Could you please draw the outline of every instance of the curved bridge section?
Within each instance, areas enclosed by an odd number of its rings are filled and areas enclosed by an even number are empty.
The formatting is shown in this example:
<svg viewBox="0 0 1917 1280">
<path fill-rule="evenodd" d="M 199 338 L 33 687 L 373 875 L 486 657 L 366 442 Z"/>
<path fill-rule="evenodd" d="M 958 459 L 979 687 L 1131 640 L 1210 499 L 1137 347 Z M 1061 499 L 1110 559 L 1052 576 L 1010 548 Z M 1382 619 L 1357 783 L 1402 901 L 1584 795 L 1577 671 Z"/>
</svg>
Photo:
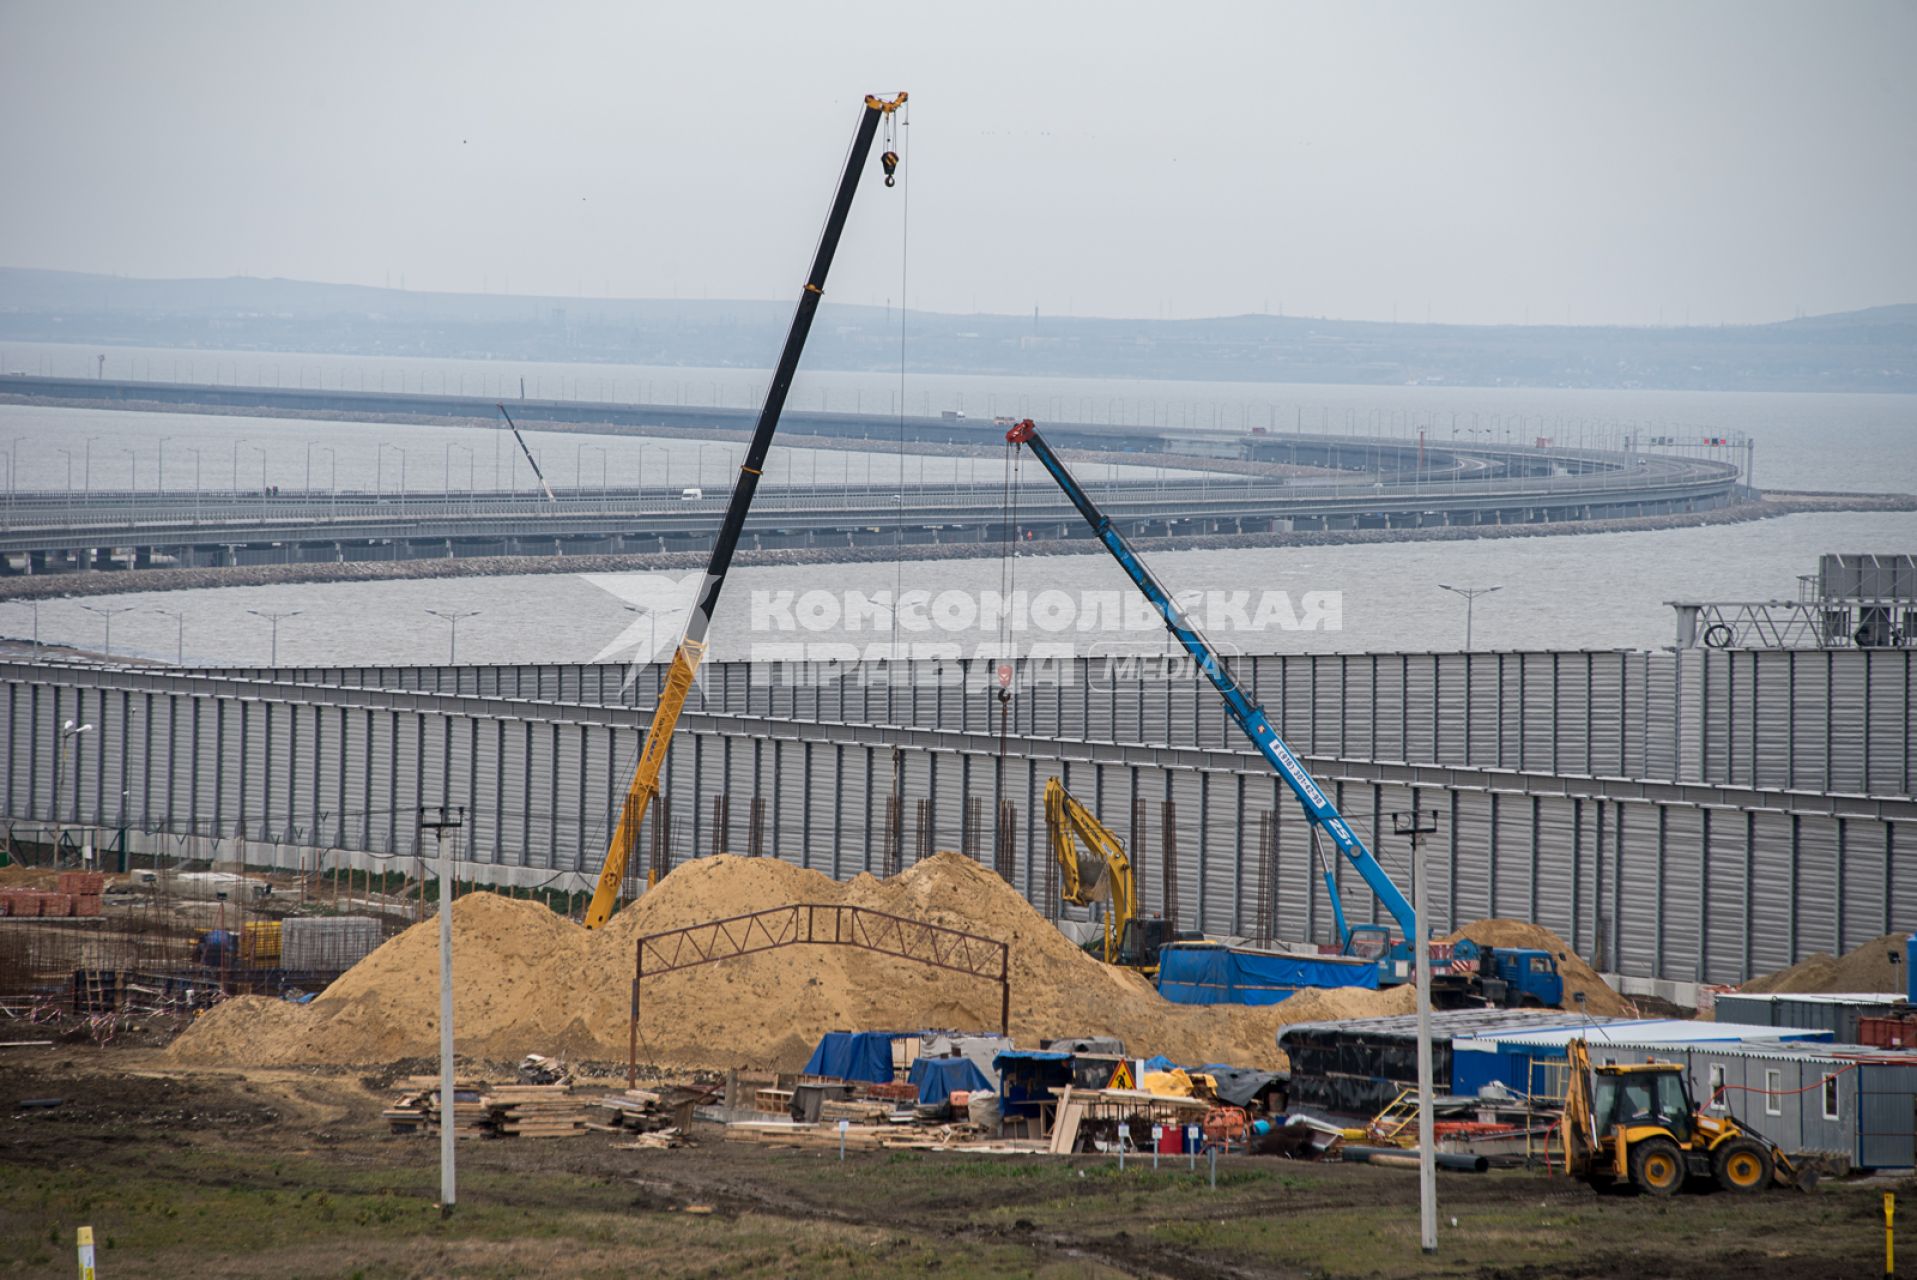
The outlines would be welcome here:
<svg viewBox="0 0 1917 1280">
<path fill-rule="evenodd" d="M 1215 458 L 1222 469 L 1195 481 L 1127 480 L 1099 485 L 1100 502 L 1129 537 L 1178 537 L 1220 534 L 1548 523 L 1698 512 L 1738 500 L 1739 468 L 1722 461 L 1627 452 L 1449 443 L 1442 446 L 1338 435 L 1066 423 L 1046 430 L 1061 446 L 1125 457 L 1151 454 L 1189 470 Z M 719 488 L 688 501 L 681 490 L 650 487 L 560 492 L 557 502 L 509 492 L 379 494 L 323 492 L 9 492 L 0 506 L 0 573 L 48 573 L 100 568 L 197 567 L 515 555 L 629 554 L 703 550 L 716 530 L 726 501 Z M 747 526 L 752 548 L 839 548 L 993 542 L 1009 533 L 1000 484 L 899 488 L 893 485 L 765 488 Z M 492 406 L 458 397 L 409 397 L 357 392 L 264 393 L 252 388 L 216 389 L 76 382 L 31 398 L 58 401 L 117 385 L 129 407 L 165 393 L 227 391 L 243 406 L 299 412 L 337 412 L 334 402 L 353 401 L 366 416 L 405 408 L 410 416 L 480 417 Z M 740 410 L 529 402 L 517 406 L 533 426 L 592 423 L 598 429 L 657 435 L 744 425 Z M 897 435 L 897 419 L 794 411 L 787 431 L 814 444 Z M 1016 533 L 1047 540 L 1089 536 L 1067 503 L 1047 486 L 1021 495 Z M 1003 444 L 1002 426 L 962 419 L 908 419 L 908 434 L 924 443 L 957 447 Z M 1243 471 L 1262 463 L 1299 464 L 1346 474 L 1279 479 Z M 9 378 L 0 389 L 18 398 L 26 385 L 64 380 Z"/>
</svg>

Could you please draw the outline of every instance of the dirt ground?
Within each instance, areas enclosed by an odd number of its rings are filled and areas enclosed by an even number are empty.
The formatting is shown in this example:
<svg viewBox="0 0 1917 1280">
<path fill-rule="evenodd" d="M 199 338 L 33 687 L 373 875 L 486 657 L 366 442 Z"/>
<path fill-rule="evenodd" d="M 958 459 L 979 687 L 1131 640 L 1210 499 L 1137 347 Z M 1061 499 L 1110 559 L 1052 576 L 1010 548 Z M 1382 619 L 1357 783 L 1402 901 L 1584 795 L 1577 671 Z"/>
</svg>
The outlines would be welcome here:
<svg viewBox="0 0 1917 1280">
<path fill-rule="evenodd" d="M 1427 1259 L 1417 1250 L 1416 1174 L 1380 1168 L 1233 1157 L 1220 1162 L 1217 1189 L 1179 1162 L 1131 1161 L 1122 1175 L 1110 1161 L 909 1152 L 815 1153 L 723 1142 L 716 1126 L 700 1126 L 698 1146 L 676 1151 L 619 1151 L 612 1136 L 461 1142 L 459 1209 L 447 1220 L 436 1211 L 437 1142 L 390 1134 L 378 1117 L 391 1079 L 294 1070 L 185 1069 L 148 1050 L 0 1049 L 0 1270 L 13 1275 L 72 1275 L 74 1228 L 95 1228 L 101 1277 L 790 1276 L 794 1274 L 1093 1277 L 1467 1277 L 1524 1280 L 1553 1276 L 1763 1280 L 1880 1274 L 1882 1265 L 1881 1191 L 1917 1192 L 1917 1183 L 1841 1184 L 1744 1200 L 1706 1193 L 1667 1203 L 1607 1194 L 1529 1171 L 1443 1177 L 1439 1254 Z"/>
</svg>

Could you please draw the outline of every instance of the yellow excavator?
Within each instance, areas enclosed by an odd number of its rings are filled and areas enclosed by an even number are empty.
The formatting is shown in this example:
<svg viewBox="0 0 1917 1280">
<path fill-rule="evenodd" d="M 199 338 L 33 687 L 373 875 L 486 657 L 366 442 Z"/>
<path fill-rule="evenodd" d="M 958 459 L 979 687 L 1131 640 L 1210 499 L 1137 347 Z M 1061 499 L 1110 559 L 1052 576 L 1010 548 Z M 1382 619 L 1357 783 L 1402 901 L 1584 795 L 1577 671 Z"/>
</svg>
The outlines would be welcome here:
<svg viewBox="0 0 1917 1280">
<path fill-rule="evenodd" d="M 1728 1193 L 1758 1193 L 1772 1185 L 1808 1189 L 1816 1180 L 1815 1170 L 1794 1165 L 1780 1146 L 1745 1126 L 1727 1110 L 1717 1114 L 1695 1106 L 1683 1065 L 1675 1063 L 1593 1064 L 1585 1040 L 1573 1040 L 1567 1048 L 1568 1080 L 1562 1127 L 1566 1168 L 1598 1189 L 1627 1185 L 1659 1198 L 1675 1195 L 1691 1180 L 1711 1180 Z"/>
<path fill-rule="evenodd" d="M 700 592 L 665 679 L 620 815 L 614 826 L 592 899 L 582 922 L 591 930 L 603 926 L 616 910 L 646 811 L 659 789 L 659 778 L 675 728 L 707 648 L 706 636 L 766 460 L 870 148 L 881 122 L 887 127 L 887 145 L 881 160 L 887 186 L 893 185 L 898 158 L 891 146 L 894 113 L 907 101 L 904 92 L 893 99 L 866 96 L 851 147 L 772 380 L 712 550 Z"/>
<path fill-rule="evenodd" d="M 1049 778 L 1043 795 L 1046 823 L 1053 856 L 1060 870 L 1060 899 L 1068 905 L 1087 906 L 1106 901 L 1105 933 L 1101 957 L 1106 964 L 1134 969 L 1149 977 L 1156 975 L 1161 947 L 1175 939 L 1171 922 L 1159 917 L 1140 917 L 1135 869 L 1117 837 L 1069 794 L 1059 778 Z"/>
</svg>

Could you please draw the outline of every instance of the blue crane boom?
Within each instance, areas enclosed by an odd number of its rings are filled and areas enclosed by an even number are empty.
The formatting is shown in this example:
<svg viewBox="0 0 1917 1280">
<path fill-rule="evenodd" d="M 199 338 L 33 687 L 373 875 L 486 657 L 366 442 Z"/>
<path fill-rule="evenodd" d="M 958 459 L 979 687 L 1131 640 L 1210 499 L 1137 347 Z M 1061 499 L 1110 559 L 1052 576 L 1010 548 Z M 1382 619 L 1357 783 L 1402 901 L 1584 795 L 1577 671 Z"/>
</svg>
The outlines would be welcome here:
<svg viewBox="0 0 1917 1280">
<path fill-rule="evenodd" d="M 1033 421 L 1026 419 L 1007 432 L 1007 443 L 1028 447 L 1142 593 L 1163 618 L 1166 626 L 1222 696 L 1229 715 L 1298 798 L 1311 824 L 1323 829 L 1396 921 L 1407 943 L 1416 936 L 1414 909 L 1393 880 L 1276 731 L 1263 710 L 1243 692 L 1220 657 L 1038 433 Z M 1347 926 L 1334 882 L 1327 869 L 1326 878 L 1342 944 L 1349 946 L 1354 932 Z"/>
</svg>

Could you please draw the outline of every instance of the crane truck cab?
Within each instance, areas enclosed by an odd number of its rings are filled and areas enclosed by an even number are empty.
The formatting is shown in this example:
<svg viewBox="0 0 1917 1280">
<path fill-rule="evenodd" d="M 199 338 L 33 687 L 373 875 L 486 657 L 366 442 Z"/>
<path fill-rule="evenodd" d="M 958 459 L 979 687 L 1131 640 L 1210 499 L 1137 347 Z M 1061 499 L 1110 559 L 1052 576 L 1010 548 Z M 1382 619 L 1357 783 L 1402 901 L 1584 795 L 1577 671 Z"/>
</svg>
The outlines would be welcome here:
<svg viewBox="0 0 1917 1280">
<path fill-rule="evenodd" d="M 1564 986 L 1555 955 L 1540 949 L 1483 946 L 1465 937 L 1448 946 L 1433 943 L 1432 1001 L 1435 1008 L 1448 1009 L 1485 1006 L 1554 1008 L 1563 1006 Z M 1380 986 L 1398 985 L 1414 980 L 1415 952 L 1383 925 L 1360 924 L 1352 926 L 1344 951 L 1346 955 L 1377 956 Z"/>
</svg>

